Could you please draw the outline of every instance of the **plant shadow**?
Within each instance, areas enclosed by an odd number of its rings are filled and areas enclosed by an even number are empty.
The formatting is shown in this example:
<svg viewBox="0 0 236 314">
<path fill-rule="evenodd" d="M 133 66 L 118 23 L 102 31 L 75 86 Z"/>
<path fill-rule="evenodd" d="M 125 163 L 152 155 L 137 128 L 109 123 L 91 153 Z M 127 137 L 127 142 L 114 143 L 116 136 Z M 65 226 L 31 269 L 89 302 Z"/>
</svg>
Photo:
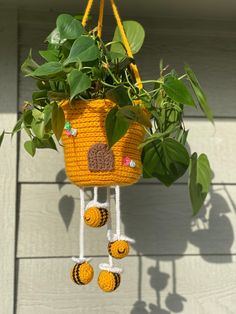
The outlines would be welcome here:
<svg viewBox="0 0 236 314">
<path fill-rule="evenodd" d="M 234 239 L 233 227 L 228 216 L 231 212 L 235 213 L 235 205 L 224 187 L 215 187 L 211 189 L 207 202 L 197 217 L 193 218 L 191 214 L 190 204 L 186 204 L 186 191 L 187 187 L 184 185 L 177 185 L 169 189 L 167 189 L 159 185 L 149 184 L 139 184 L 134 187 L 128 187 L 122 194 L 122 219 L 127 236 L 135 239 L 136 243 L 131 246 L 137 253 L 139 260 L 139 269 L 138 273 L 139 281 L 137 299 L 130 314 L 149 313 L 163 314 L 176 313 L 183 313 L 186 302 L 188 302 L 187 297 L 178 292 L 178 284 L 177 279 L 185 275 L 176 271 L 176 262 L 184 257 L 185 252 L 194 252 L 200 255 L 202 259 L 209 263 L 232 263 L 231 249 Z M 155 266 L 149 267 L 147 271 L 148 276 L 143 278 L 149 278 L 151 288 L 155 291 L 156 297 L 156 304 L 148 303 L 142 296 L 142 282 L 144 265 L 142 265 L 143 255 L 155 261 Z M 169 263 L 171 266 L 168 272 L 160 269 L 160 263 Z M 168 205 L 165 204 L 168 197 Z"/>
</svg>

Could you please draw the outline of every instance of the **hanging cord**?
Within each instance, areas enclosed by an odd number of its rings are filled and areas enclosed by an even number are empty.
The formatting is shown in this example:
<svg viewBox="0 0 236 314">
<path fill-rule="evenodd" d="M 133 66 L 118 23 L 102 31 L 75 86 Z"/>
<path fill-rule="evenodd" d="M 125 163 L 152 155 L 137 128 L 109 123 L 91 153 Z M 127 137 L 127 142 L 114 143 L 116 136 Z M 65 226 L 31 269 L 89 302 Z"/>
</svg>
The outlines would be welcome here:
<svg viewBox="0 0 236 314">
<path fill-rule="evenodd" d="M 116 205 L 115 203 L 116 208 L 115 206 L 116 214 L 116 234 L 118 238 L 119 241 L 121 233 L 120 226 L 120 218 L 121 220 L 120 213 L 120 188 L 117 184 L 117 186 L 115 186 L 115 201 Z"/>
<path fill-rule="evenodd" d="M 80 207 L 81 205 L 80 212 L 80 257 L 81 259 L 84 258 L 84 220 L 85 202 L 85 196 L 84 189 L 82 188 L 80 188 Z"/>
<path fill-rule="evenodd" d="M 98 21 L 98 32 L 97 34 L 100 39 L 102 35 L 103 22 L 104 14 L 104 5 L 105 1 L 104 0 L 100 0 L 99 18 Z"/>
<path fill-rule="evenodd" d="M 112 9 L 116 20 L 117 22 L 118 27 L 121 34 L 122 39 L 128 55 L 128 57 L 134 59 L 133 55 L 128 39 L 126 35 L 125 30 L 120 17 L 117 7 L 114 1 L 115 0 L 110 0 L 111 2 Z M 137 65 L 132 63 L 130 66 L 132 70 L 135 77 L 138 88 L 142 90 L 143 86 Z"/>
<path fill-rule="evenodd" d="M 85 195 L 84 188 L 80 188 L 79 191 L 80 189 L 80 240 L 79 238 L 80 244 L 80 253 L 79 258 L 75 257 L 72 257 L 72 260 L 77 263 L 79 264 L 90 261 L 92 259 L 90 258 L 85 258 L 84 255 L 84 221 L 85 203 Z"/>
<path fill-rule="evenodd" d="M 94 188 L 94 202 L 97 203 L 98 201 L 98 188 L 96 185 Z"/>
<path fill-rule="evenodd" d="M 109 211 L 109 218 L 107 224 L 107 232 L 108 238 L 109 236 L 112 232 L 112 225 L 111 208 L 111 198 L 110 187 L 107 187 L 107 200 Z M 109 255 L 109 266 L 112 267 L 113 267 L 113 259 L 111 255 L 109 253 L 108 257 Z"/>
<path fill-rule="evenodd" d="M 89 16 L 89 15 L 91 11 L 94 0 L 89 0 L 86 7 L 84 15 L 82 21 L 82 26 L 85 27 L 87 23 Z"/>
</svg>

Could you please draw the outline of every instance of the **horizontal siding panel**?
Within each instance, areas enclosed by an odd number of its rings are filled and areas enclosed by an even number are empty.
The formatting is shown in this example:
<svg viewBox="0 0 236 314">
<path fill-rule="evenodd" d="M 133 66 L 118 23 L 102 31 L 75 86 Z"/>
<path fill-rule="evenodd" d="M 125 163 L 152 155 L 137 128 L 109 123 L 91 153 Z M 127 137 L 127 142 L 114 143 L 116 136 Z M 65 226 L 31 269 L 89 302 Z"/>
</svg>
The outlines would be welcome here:
<svg viewBox="0 0 236 314">
<path fill-rule="evenodd" d="M 122 232 L 137 241 L 131 248 L 131 254 L 159 255 L 208 254 L 236 254 L 236 244 L 234 240 L 236 229 L 235 211 L 236 197 L 236 186 L 214 186 L 199 219 L 191 219 L 191 208 L 188 197 L 187 186 L 178 185 L 168 188 L 148 184 L 122 188 L 121 199 L 121 206 Z M 79 190 L 75 186 L 69 185 L 46 184 L 38 185 L 22 184 L 21 189 L 20 214 L 19 219 L 18 249 L 17 256 L 22 257 L 72 256 L 79 254 Z M 107 255 L 106 227 L 96 229 L 85 227 L 86 251 L 87 256 Z M 114 222 L 114 201 L 112 201 L 113 224 Z M 91 197 L 91 191 L 87 190 L 87 198 Z"/>
<path fill-rule="evenodd" d="M 196 151 L 199 153 L 205 152 L 209 157 L 214 174 L 213 183 L 235 183 L 236 179 L 235 162 L 236 148 L 235 144 L 236 132 L 235 122 L 228 120 L 217 120 L 214 127 L 209 122 L 201 120 L 189 119 L 186 122 L 186 129 L 190 128 L 189 138 L 190 148 L 192 152 Z M 64 165 L 63 154 L 55 151 L 45 150 L 38 151 L 35 157 L 33 158 L 24 151 L 23 144 L 25 138 L 21 138 L 19 178 L 20 182 L 62 182 L 66 180 L 64 170 Z M 187 182 L 187 178 L 185 177 L 178 182 Z M 152 180 L 152 182 L 156 182 L 156 180 Z M 61 152 L 61 148 L 58 150 Z"/>
<path fill-rule="evenodd" d="M 214 256 L 214 263 L 209 263 L 200 256 L 191 256 L 182 258 L 165 256 L 165 260 L 156 257 L 148 258 L 130 257 L 122 261 L 125 271 L 122 275 L 121 285 L 117 291 L 110 294 L 103 293 L 97 285 L 98 263 L 104 262 L 104 258 L 97 258 L 92 261 L 95 271 L 95 279 L 87 286 L 77 286 L 70 281 L 69 271 L 73 264 L 69 259 L 31 259 L 19 260 L 17 314 L 53 314 L 57 313 L 64 314 L 82 314 L 87 313 L 92 314 L 149 313 L 180 313 L 187 314 L 191 313 L 198 314 L 231 314 L 236 312 L 236 283 L 234 279 L 236 268 L 235 258 L 226 267 L 223 256 Z"/>
</svg>

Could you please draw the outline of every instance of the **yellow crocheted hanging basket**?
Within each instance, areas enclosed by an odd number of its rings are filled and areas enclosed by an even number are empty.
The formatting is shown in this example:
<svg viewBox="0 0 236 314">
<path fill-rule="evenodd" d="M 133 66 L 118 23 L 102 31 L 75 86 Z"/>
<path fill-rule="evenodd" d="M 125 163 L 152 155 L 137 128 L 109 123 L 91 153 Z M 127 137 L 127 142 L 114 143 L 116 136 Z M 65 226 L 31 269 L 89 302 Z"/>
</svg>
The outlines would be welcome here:
<svg viewBox="0 0 236 314">
<path fill-rule="evenodd" d="M 98 100 L 85 101 L 79 100 L 71 103 L 67 100 L 61 103 L 61 106 L 64 111 L 66 121 L 70 123 L 71 128 L 77 131 L 76 136 L 70 136 L 66 131 L 63 133 L 62 140 L 64 147 L 65 166 L 67 175 L 74 184 L 80 187 L 98 186 L 129 185 L 136 183 L 139 179 L 142 171 L 141 162 L 141 153 L 138 147 L 144 137 L 144 128 L 137 123 L 133 123 L 124 137 L 119 140 L 111 149 L 108 149 L 106 136 L 105 125 L 106 115 L 115 104 L 111 101 L 106 99 L 100 99 Z"/>
</svg>

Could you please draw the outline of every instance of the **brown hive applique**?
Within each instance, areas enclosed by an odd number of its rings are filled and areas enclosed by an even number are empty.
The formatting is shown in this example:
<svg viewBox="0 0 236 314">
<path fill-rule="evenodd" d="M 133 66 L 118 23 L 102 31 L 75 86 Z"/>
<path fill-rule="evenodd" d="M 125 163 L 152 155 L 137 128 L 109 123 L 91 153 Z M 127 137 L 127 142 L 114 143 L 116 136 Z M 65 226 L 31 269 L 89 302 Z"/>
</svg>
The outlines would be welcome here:
<svg viewBox="0 0 236 314">
<path fill-rule="evenodd" d="M 88 166 L 90 171 L 93 172 L 106 171 L 110 171 L 114 170 L 114 155 L 111 149 L 110 151 L 108 147 L 106 144 L 99 143 L 95 143 L 97 144 L 92 145 L 89 150 L 88 153 Z"/>
</svg>

